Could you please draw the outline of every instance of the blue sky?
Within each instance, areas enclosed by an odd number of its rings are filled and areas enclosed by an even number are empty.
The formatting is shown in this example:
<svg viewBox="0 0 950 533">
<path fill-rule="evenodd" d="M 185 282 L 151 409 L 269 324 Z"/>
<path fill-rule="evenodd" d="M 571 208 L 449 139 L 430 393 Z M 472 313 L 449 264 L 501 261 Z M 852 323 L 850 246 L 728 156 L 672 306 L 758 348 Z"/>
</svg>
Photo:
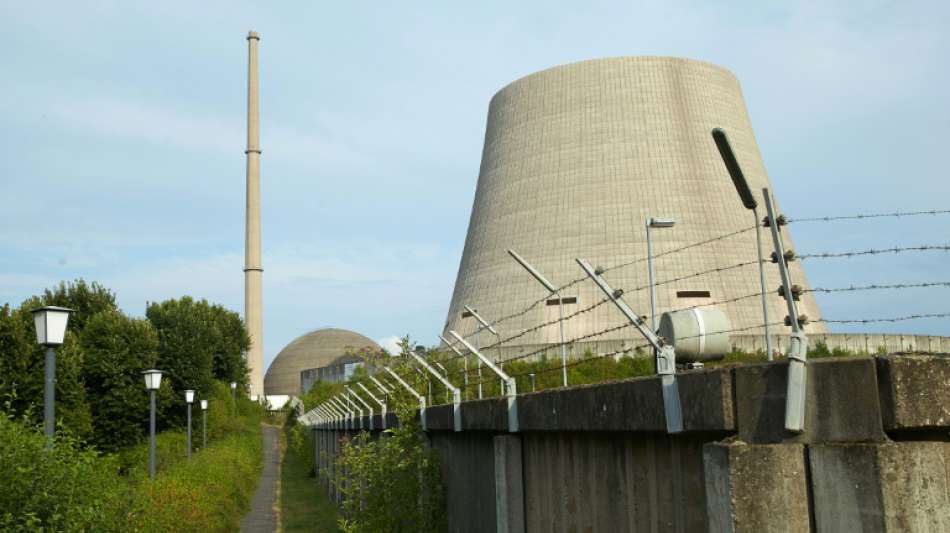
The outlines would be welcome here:
<svg viewBox="0 0 950 533">
<path fill-rule="evenodd" d="M 444 320 L 464 240 L 478 170 L 488 101 L 497 90 L 516 78 L 550 66 L 595 57 L 623 55 L 675 55 L 705 60 L 730 68 L 740 80 L 774 189 L 789 217 L 949 207 L 946 154 L 950 141 L 950 106 L 947 102 L 950 8 L 946 2 L 659 2 L 652 6 L 630 2 L 378 2 L 292 2 L 115 2 L 88 5 L 5 2 L 0 6 L 6 44 L 0 80 L 0 301 L 17 303 L 62 279 L 85 277 L 113 288 L 124 311 L 141 316 L 146 302 L 189 294 L 242 310 L 246 31 L 261 33 L 265 358 L 269 362 L 283 345 L 307 330 L 329 325 L 356 330 L 376 339 L 408 333 L 431 344 Z M 793 226 L 799 253 L 950 242 L 950 216 Z M 945 252 L 809 263 L 810 283 L 820 286 L 950 279 Z M 827 296 L 818 300 L 828 318 L 856 318 L 950 311 L 946 289 Z M 947 320 L 922 320 L 872 329 L 950 335 Z"/>
</svg>

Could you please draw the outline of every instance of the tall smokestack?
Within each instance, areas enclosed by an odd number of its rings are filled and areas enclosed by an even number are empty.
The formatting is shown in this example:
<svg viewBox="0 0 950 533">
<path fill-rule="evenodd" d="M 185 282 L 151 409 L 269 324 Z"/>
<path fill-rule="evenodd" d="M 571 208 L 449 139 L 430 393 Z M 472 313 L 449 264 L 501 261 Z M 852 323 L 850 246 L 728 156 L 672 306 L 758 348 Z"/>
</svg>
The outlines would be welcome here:
<svg viewBox="0 0 950 533">
<path fill-rule="evenodd" d="M 250 31 L 247 36 L 248 46 L 248 98 L 246 168 L 246 240 L 245 247 L 246 255 L 244 271 L 245 275 L 245 320 L 250 339 L 250 345 L 247 355 L 247 364 L 250 374 L 250 395 L 259 398 L 263 393 L 262 283 L 260 198 L 260 177 L 259 110 L 258 47 L 259 37 L 256 32 Z"/>
</svg>

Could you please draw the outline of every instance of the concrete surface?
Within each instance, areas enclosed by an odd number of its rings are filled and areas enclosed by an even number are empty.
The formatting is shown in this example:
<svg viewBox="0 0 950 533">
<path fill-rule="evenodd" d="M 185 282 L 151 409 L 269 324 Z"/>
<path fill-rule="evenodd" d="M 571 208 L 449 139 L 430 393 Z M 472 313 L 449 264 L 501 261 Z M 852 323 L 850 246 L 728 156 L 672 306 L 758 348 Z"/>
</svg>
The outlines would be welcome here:
<svg viewBox="0 0 950 533">
<path fill-rule="evenodd" d="M 803 445 L 796 444 L 752 445 L 739 441 L 727 443 L 711 443 L 703 447 L 705 482 L 707 492 L 706 511 L 708 518 L 708 531 L 736 533 L 810 533 L 809 501 Z"/>
<path fill-rule="evenodd" d="M 807 364 L 805 429 L 801 434 L 788 433 L 784 428 L 785 406 L 787 387 L 787 365 L 786 361 L 739 366 L 734 369 L 736 393 L 736 410 L 739 439 L 750 443 L 882 441 L 886 438 L 883 431 L 881 410 L 878 396 L 876 366 L 873 358 L 811 359 Z"/>
<path fill-rule="evenodd" d="M 255 493 L 251 502 L 251 510 L 241 521 L 240 529 L 242 533 L 275 533 L 278 528 L 278 518 L 277 513 L 281 455 L 280 450 L 279 428 L 272 426 L 262 426 L 263 458 L 262 472 Z"/>
</svg>

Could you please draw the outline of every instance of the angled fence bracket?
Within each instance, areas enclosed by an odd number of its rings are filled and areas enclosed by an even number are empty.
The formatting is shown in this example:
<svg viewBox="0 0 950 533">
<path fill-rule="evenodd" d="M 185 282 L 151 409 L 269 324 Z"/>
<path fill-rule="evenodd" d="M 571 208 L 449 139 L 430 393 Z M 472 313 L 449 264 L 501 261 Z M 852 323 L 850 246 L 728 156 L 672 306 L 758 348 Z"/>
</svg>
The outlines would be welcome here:
<svg viewBox="0 0 950 533">
<path fill-rule="evenodd" d="M 409 354 L 424 368 L 441 382 L 445 387 L 451 391 L 453 399 L 453 427 L 455 432 L 462 432 L 461 415 L 460 408 L 461 398 L 460 389 L 449 382 L 447 378 L 442 375 L 430 365 L 422 357 L 415 353 L 410 351 Z"/>
<path fill-rule="evenodd" d="M 455 354 L 463 360 L 463 384 L 462 391 L 463 400 L 466 398 L 469 381 L 468 370 L 468 356 L 464 355 L 461 351 L 454 347 L 443 335 L 439 335 L 439 337 Z"/>
<path fill-rule="evenodd" d="M 374 412 L 371 405 L 367 402 L 354 391 L 351 387 L 347 385 L 346 388 L 350 395 L 366 408 L 369 414 L 368 416 L 369 420 L 368 424 L 368 428 L 370 431 L 374 430 Z"/>
<path fill-rule="evenodd" d="M 385 367 L 384 369 L 402 386 L 412 395 L 418 400 L 420 408 L 420 423 L 423 431 L 427 431 L 426 414 L 426 399 L 424 395 L 420 394 L 416 391 L 404 380 L 389 368 Z"/>
<path fill-rule="evenodd" d="M 380 406 L 381 412 L 381 429 L 386 429 L 387 406 L 386 402 L 379 399 L 362 383 L 357 383 L 358 386 L 363 389 L 368 396 L 375 402 Z"/>
<path fill-rule="evenodd" d="M 500 378 L 505 384 L 505 392 L 507 399 L 508 421 L 508 431 L 514 433 L 519 431 L 517 407 L 517 393 L 516 380 L 507 374 L 493 362 L 486 357 L 477 350 L 460 335 L 454 331 L 448 332 L 465 346 L 470 352 L 474 354 Z"/>
<path fill-rule="evenodd" d="M 789 360 L 786 399 L 785 430 L 800 433 L 804 430 L 806 385 L 807 375 L 806 363 L 807 353 L 807 338 L 801 324 L 793 294 L 784 247 L 771 196 L 767 188 L 762 189 L 775 251 L 775 259 L 778 265 L 788 310 L 789 324 L 792 330 L 789 341 L 787 356 Z"/>
<path fill-rule="evenodd" d="M 675 354 L 674 347 L 663 342 L 628 305 L 621 297 L 621 293 L 614 290 L 591 265 L 588 261 L 581 259 L 576 259 L 577 263 L 656 350 L 656 361 L 657 373 L 660 377 L 667 430 L 669 434 L 681 433 L 683 429 L 682 411 L 676 375 Z"/>
</svg>

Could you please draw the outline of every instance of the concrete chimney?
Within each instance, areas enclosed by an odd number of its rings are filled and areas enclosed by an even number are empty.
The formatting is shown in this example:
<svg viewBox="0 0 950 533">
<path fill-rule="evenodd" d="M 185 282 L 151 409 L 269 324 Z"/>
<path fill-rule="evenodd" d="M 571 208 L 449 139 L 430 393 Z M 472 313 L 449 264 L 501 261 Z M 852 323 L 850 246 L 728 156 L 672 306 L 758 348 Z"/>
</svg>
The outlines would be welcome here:
<svg viewBox="0 0 950 533">
<path fill-rule="evenodd" d="M 247 36 L 248 46 L 248 96 L 246 166 L 246 237 L 245 248 L 246 254 L 244 271 L 245 275 L 245 321 L 250 339 L 250 346 L 246 356 L 246 360 L 250 375 L 250 396 L 257 398 L 263 396 L 263 338 L 262 315 L 262 285 L 260 187 L 259 100 L 258 61 L 258 49 L 259 37 L 256 32 L 250 31 Z"/>
</svg>

